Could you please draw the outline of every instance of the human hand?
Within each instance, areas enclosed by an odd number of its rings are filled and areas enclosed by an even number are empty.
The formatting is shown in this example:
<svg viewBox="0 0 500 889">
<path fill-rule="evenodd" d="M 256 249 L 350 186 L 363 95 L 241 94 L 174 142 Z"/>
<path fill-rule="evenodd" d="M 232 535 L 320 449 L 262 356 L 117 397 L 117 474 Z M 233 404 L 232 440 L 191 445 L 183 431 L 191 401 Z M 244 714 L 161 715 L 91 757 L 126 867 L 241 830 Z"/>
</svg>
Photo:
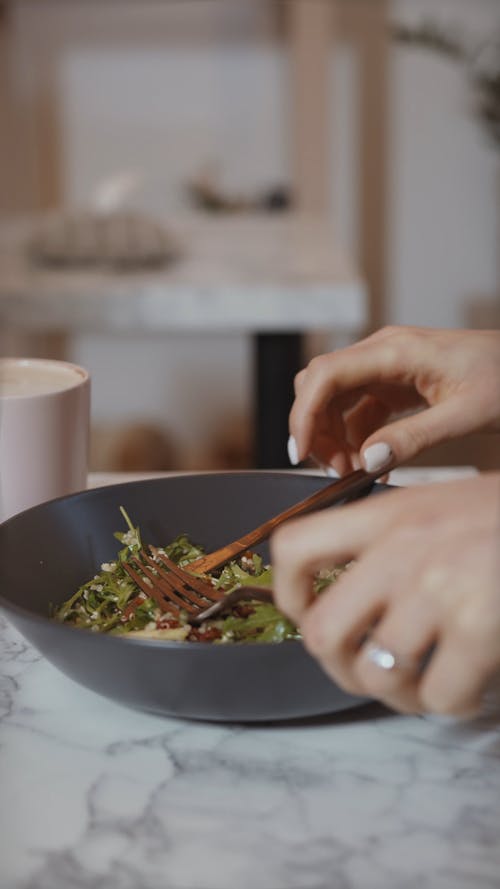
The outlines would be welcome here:
<svg viewBox="0 0 500 889">
<path fill-rule="evenodd" d="M 404 327 L 391 327 L 380 330 L 358 343 L 333 353 L 316 357 L 297 376 L 295 382 L 296 397 L 290 414 L 290 432 L 289 451 L 291 462 L 295 464 L 311 455 L 321 464 L 332 467 L 341 475 L 362 465 L 371 472 L 401 464 L 425 449 L 446 440 L 480 430 L 500 431 L 500 331 L 451 331 Z M 414 412 L 390 423 L 390 418 L 409 411 Z"/>
<path fill-rule="evenodd" d="M 476 478 L 388 492 L 345 506 L 293 520 L 275 531 L 271 543 L 276 605 L 301 628 L 305 646 L 335 682 L 353 694 L 374 697 L 399 711 L 467 715 L 477 712 L 484 687 L 500 666 L 500 473 L 486 473 Z M 317 596 L 313 592 L 313 576 L 318 572 L 351 560 L 355 560 L 334 584 Z M 431 652 L 430 658 L 422 671 L 422 661 Z"/>
</svg>

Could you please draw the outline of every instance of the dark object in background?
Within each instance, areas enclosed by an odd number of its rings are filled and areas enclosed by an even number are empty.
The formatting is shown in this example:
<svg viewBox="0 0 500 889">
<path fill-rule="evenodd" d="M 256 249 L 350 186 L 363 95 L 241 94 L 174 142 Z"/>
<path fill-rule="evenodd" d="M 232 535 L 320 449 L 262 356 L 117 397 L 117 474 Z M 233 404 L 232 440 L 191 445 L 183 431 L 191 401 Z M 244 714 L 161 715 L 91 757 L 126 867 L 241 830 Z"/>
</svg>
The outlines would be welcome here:
<svg viewBox="0 0 500 889">
<path fill-rule="evenodd" d="M 225 213 L 230 214 L 250 212 L 277 212 L 291 209 L 293 204 L 291 192 L 287 186 L 278 184 L 261 193 L 253 195 L 229 194 L 217 184 L 215 174 L 210 170 L 205 170 L 187 185 L 188 196 L 195 208 L 212 213 Z"/>
<path fill-rule="evenodd" d="M 255 401 L 253 426 L 255 430 L 264 430 L 265 434 L 256 435 L 254 446 L 254 465 L 260 469 L 271 468 L 289 468 L 289 461 L 285 445 L 289 432 L 289 414 L 294 398 L 294 378 L 303 366 L 303 336 L 298 333 L 269 333 L 257 334 L 254 338 L 253 345 L 254 352 L 253 357 L 257 381 L 257 393 Z"/>
<path fill-rule="evenodd" d="M 282 211 L 290 209 L 293 203 L 290 189 L 285 186 L 277 186 L 264 195 L 262 199 L 262 204 L 264 208 L 273 211 Z"/>
<path fill-rule="evenodd" d="M 328 484 L 332 480 L 294 473 L 246 472 L 180 476 L 128 483 L 88 491 L 37 506 L 0 525 L 0 604 L 18 630 L 66 675 L 101 694 L 132 707 L 160 714 L 221 721 L 268 721 L 315 716 L 354 707 L 362 702 L 334 685 L 297 640 L 271 644 L 216 645 L 208 643 L 166 642 L 122 638 L 77 629 L 48 618 L 50 606 L 61 604 L 99 569 L 101 564 L 113 558 L 119 547 L 112 534 L 124 525 L 118 508 L 123 505 L 147 541 L 161 546 L 184 532 L 209 552 Z M 376 496 L 385 487 L 377 484 L 370 496 Z M 269 559 L 269 552 L 264 545 L 256 549 Z"/>
</svg>

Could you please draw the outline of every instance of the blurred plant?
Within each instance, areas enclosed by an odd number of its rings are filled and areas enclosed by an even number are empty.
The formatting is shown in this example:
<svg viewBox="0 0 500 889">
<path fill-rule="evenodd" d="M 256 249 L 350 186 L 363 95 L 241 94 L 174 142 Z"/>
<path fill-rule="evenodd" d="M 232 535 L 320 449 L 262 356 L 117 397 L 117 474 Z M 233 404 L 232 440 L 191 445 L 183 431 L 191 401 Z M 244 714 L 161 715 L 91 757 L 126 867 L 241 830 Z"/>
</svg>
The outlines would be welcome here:
<svg viewBox="0 0 500 889">
<path fill-rule="evenodd" d="M 473 108 L 493 144 L 500 149 L 500 33 L 481 43 L 473 46 L 459 34 L 427 20 L 416 27 L 398 23 L 392 27 L 392 37 L 399 43 L 421 47 L 445 55 L 464 66 L 472 97 Z"/>
</svg>

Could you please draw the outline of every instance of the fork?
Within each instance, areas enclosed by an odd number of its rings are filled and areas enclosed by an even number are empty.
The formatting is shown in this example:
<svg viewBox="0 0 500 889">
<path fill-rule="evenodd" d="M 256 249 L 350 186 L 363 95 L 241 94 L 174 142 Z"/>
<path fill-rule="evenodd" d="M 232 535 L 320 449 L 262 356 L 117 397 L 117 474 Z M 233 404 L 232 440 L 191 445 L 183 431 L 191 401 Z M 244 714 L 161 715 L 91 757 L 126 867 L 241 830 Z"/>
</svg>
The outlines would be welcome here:
<svg viewBox="0 0 500 889">
<path fill-rule="evenodd" d="M 189 572 L 194 572 L 198 574 L 206 574 L 220 567 L 257 544 L 269 538 L 273 532 L 278 526 L 292 518 L 355 496 L 369 490 L 377 479 L 386 474 L 386 470 L 378 472 L 369 473 L 364 470 L 360 469 L 354 471 L 343 477 L 338 479 L 301 501 L 286 509 L 249 532 L 240 538 L 216 550 L 197 559 L 189 564 Z"/>
<path fill-rule="evenodd" d="M 228 593 L 216 588 L 211 583 L 194 576 L 180 567 L 155 546 L 149 546 L 150 556 L 143 548 L 127 562 L 122 563 L 124 570 L 144 593 L 155 600 L 163 612 L 171 613 L 174 619 L 178 619 L 183 611 L 187 613 L 189 623 L 196 626 L 228 609 L 239 601 L 246 600 L 272 601 L 272 589 L 262 586 L 242 585 Z"/>
<path fill-rule="evenodd" d="M 291 518 L 354 496 L 369 489 L 379 475 L 361 470 L 356 470 L 273 517 L 237 540 L 189 564 L 187 569 L 182 568 L 166 556 L 164 552 L 153 546 L 149 545 L 150 555 L 143 548 L 127 563 L 123 562 L 123 568 L 135 582 L 142 592 L 154 599 L 160 607 L 178 618 L 182 611 L 187 612 L 190 623 L 197 625 L 209 617 L 213 617 L 240 600 L 258 600 L 267 602 L 272 600 L 272 590 L 266 587 L 248 584 L 238 587 L 228 594 L 197 575 L 207 573 L 224 564 L 270 536 L 276 527 Z"/>
</svg>

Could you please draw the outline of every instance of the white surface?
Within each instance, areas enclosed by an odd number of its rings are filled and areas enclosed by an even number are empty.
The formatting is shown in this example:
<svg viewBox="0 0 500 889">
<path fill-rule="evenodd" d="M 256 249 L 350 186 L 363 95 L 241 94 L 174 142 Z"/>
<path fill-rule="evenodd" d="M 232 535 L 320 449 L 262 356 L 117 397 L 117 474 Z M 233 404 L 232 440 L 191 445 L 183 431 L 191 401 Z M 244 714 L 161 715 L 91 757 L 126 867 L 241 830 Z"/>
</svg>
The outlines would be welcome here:
<svg viewBox="0 0 500 889">
<path fill-rule="evenodd" d="M 0 872 L 4 889 L 333 889 L 450 889 L 497 889 L 500 855 L 497 839 L 500 815 L 499 718 L 493 715 L 465 728 L 432 721 L 388 715 L 374 707 L 314 723 L 259 728 L 199 724 L 135 713 L 75 685 L 40 656 L 0 619 L 1 699 Z"/>
<path fill-rule="evenodd" d="M 461 727 L 444 721 L 391 715 L 374 705 L 333 718 L 259 728 L 193 723 L 136 713 L 85 690 L 59 673 L 0 618 L 0 882 L 3 889 L 410 889 L 498 889 L 500 848 L 497 842 L 500 817 L 500 711 L 494 701 L 482 719 Z M 122 476 L 92 476 L 91 483 L 120 480 Z"/>
</svg>

